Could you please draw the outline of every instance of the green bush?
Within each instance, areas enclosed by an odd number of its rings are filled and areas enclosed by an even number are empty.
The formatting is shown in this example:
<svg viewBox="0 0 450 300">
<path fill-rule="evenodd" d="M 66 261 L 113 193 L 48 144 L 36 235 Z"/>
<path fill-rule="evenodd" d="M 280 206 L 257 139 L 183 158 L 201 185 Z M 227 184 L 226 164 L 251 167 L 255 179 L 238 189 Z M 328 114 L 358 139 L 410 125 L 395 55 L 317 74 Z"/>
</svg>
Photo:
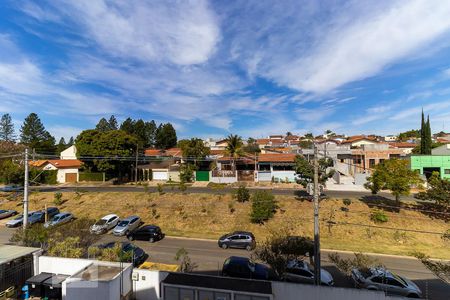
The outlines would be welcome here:
<svg viewBox="0 0 450 300">
<path fill-rule="evenodd" d="M 62 193 L 60 192 L 55 192 L 54 195 L 54 204 L 58 206 L 62 204 Z"/>
<path fill-rule="evenodd" d="M 103 181 L 103 173 L 84 172 L 83 172 L 81 173 L 79 173 L 79 181 Z"/>
<path fill-rule="evenodd" d="M 252 198 L 252 210 L 250 215 L 250 219 L 252 223 L 256 223 L 260 224 L 272 218 L 275 213 L 277 208 L 277 204 L 275 198 L 271 192 L 265 191 L 257 191 Z"/>
<path fill-rule="evenodd" d="M 378 223 L 384 223 L 388 221 L 388 218 L 386 214 L 382 211 L 377 209 L 377 210 L 372 211 L 371 215 L 370 217 L 373 222 Z"/>
<path fill-rule="evenodd" d="M 157 185 L 157 190 L 160 195 L 164 194 L 163 188 L 163 184 L 159 183 Z"/>
<path fill-rule="evenodd" d="M 351 205 L 352 202 L 351 199 L 346 198 L 344 199 L 343 200 L 343 204 L 348 207 L 350 205 Z"/>
<path fill-rule="evenodd" d="M 241 203 L 246 202 L 250 200 L 250 193 L 248 189 L 243 185 L 241 185 L 237 190 L 235 196 L 236 200 Z"/>
</svg>

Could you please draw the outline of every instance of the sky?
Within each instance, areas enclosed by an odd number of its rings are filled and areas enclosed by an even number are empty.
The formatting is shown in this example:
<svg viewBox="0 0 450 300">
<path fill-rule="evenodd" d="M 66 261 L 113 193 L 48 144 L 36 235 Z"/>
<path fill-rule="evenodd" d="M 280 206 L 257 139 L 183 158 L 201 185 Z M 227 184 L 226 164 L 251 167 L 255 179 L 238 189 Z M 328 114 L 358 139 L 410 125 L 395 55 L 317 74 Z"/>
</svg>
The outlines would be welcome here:
<svg viewBox="0 0 450 300">
<path fill-rule="evenodd" d="M 6 0 L 0 2 L 0 114 L 10 113 L 18 130 L 25 117 L 32 112 L 37 112 L 46 127 L 57 138 L 75 136 L 82 130 L 93 128 L 100 118 L 114 114 L 120 122 L 128 117 L 173 123 L 179 137 L 222 137 L 231 133 L 256 138 L 290 131 L 296 134 L 311 132 L 319 134 L 328 129 L 345 134 L 393 134 L 420 127 L 421 110 L 430 115 L 433 132 L 450 129 L 450 1 L 435 0 L 381 1 L 285 0 L 281 1 L 131 0 L 126 1 L 98 0 L 20 1 Z"/>
</svg>

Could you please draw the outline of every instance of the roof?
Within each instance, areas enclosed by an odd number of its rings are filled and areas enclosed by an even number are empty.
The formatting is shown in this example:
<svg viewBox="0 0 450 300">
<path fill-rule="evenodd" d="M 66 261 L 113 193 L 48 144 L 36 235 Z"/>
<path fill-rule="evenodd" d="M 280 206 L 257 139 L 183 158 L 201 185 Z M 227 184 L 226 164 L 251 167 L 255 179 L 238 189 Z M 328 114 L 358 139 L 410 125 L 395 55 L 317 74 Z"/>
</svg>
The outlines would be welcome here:
<svg viewBox="0 0 450 300">
<path fill-rule="evenodd" d="M 57 168 L 78 168 L 82 166 L 82 162 L 80 160 L 76 159 L 59 159 L 57 160 L 48 160 L 48 162 Z"/>
<path fill-rule="evenodd" d="M 285 137 L 285 140 L 295 140 L 299 139 L 299 136 L 295 135 L 289 135 Z"/>
<path fill-rule="evenodd" d="M 225 150 L 211 149 L 210 151 L 210 155 L 224 155 L 226 151 Z"/>
<path fill-rule="evenodd" d="M 270 139 L 257 139 L 256 142 L 258 144 L 268 144 L 270 141 Z"/>
<path fill-rule="evenodd" d="M 369 140 L 367 141 L 377 142 L 375 137 L 371 137 L 362 135 L 358 136 L 354 136 L 350 137 L 346 140 L 342 141 L 342 144 L 351 143 L 363 140 Z"/>
<path fill-rule="evenodd" d="M 182 152 L 181 148 L 170 148 L 165 150 L 163 149 L 146 149 L 144 153 L 146 157 L 147 156 L 165 156 L 180 157 L 182 156 Z"/>
<path fill-rule="evenodd" d="M 169 156 L 180 157 L 182 156 L 182 152 L 181 148 L 170 148 L 166 150 L 165 149 L 165 154 Z"/>
<path fill-rule="evenodd" d="M 49 273 L 43 272 L 39 274 L 27 279 L 26 282 L 26 284 L 35 284 L 37 285 L 42 283 L 53 276 L 53 273 Z"/>
<path fill-rule="evenodd" d="M 55 288 L 61 288 L 62 286 L 62 282 L 63 282 L 69 277 L 68 275 L 56 274 L 54 275 L 43 282 L 43 285 Z"/>
<path fill-rule="evenodd" d="M 268 281 L 252 280 L 212 276 L 181 273 L 170 273 L 163 281 L 163 284 L 168 284 L 195 287 L 215 289 L 235 291 L 245 292 L 249 293 L 268 294 L 268 295 L 272 294 L 272 289 L 271 282 Z"/>
<path fill-rule="evenodd" d="M 390 145 L 397 148 L 413 148 L 417 146 L 418 145 L 414 143 L 402 142 L 390 142 L 389 145 Z"/>
<path fill-rule="evenodd" d="M 146 149 L 144 153 L 145 153 L 145 156 L 161 156 L 163 154 L 163 150 L 159 149 Z"/>
<path fill-rule="evenodd" d="M 41 250 L 40 248 L 25 247 L 12 245 L 0 245 L 0 264 L 13 260 L 20 257 L 28 255 Z"/>
<path fill-rule="evenodd" d="M 29 161 L 29 166 L 34 167 L 41 167 L 47 163 L 48 163 L 48 160 L 37 160 L 33 161 Z"/>
<path fill-rule="evenodd" d="M 117 215 L 115 214 L 110 214 L 106 215 L 100 219 L 104 219 L 107 220 L 113 217 L 117 217 Z"/>
<path fill-rule="evenodd" d="M 296 154 L 292 153 L 281 153 L 279 154 L 260 154 L 258 157 L 258 161 L 261 162 L 294 162 L 295 160 Z"/>
</svg>

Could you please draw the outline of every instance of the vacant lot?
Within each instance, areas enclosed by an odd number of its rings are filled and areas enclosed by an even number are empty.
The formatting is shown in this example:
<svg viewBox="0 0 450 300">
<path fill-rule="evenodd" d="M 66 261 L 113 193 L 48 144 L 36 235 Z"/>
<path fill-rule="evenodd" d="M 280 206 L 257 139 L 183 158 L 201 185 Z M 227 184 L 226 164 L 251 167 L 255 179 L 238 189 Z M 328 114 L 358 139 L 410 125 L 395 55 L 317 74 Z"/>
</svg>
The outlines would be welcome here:
<svg viewBox="0 0 450 300">
<path fill-rule="evenodd" d="M 121 218 L 133 214 L 139 215 L 145 222 L 159 225 L 167 235 L 217 239 L 222 234 L 235 230 L 248 230 L 253 232 L 260 241 L 273 230 L 285 226 L 291 228 L 295 234 L 313 237 L 313 208 L 310 202 L 300 200 L 293 196 L 276 196 L 279 207 L 273 219 L 263 225 L 249 223 L 250 203 L 237 203 L 231 195 L 179 194 L 173 193 L 160 195 L 156 193 L 121 193 L 113 192 L 107 193 L 79 192 L 77 193 L 63 193 L 62 198 L 63 203 L 59 205 L 60 210 L 71 212 L 78 217 L 98 218 L 109 213 L 117 213 Z M 395 211 L 383 211 L 389 221 L 381 224 L 372 222 L 370 215 L 373 209 L 364 202 L 353 198 L 347 213 L 340 209 L 345 206 L 342 199 L 326 199 L 321 202 L 321 247 L 331 249 L 409 255 L 415 251 L 423 252 L 433 257 L 450 259 L 450 242 L 438 234 L 407 232 L 400 230 L 404 229 L 443 233 L 450 228 L 450 224 L 441 218 L 432 218 L 424 212 L 402 209 Z M 54 206 L 54 193 L 35 192 L 30 195 L 30 210 L 41 209 L 46 205 Z M 1 208 L 22 210 L 21 199 L 9 201 L 2 200 Z M 359 226 L 355 224 L 391 227 L 393 230 Z M 338 223 L 329 227 L 329 221 Z M 414 209 L 414 205 L 408 204 Z"/>
</svg>

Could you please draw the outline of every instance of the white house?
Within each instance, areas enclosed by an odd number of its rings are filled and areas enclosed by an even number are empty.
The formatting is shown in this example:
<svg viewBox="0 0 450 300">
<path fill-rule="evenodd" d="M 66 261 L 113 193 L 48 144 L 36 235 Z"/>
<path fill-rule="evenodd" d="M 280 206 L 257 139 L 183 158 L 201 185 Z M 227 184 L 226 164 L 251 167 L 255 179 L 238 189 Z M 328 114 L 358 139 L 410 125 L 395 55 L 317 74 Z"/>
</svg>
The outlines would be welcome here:
<svg viewBox="0 0 450 300">
<path fill-rule="evenodd" d="M 60 159 L 77 159 L 76 155 L 77 151 L 76 147 L 77 146 L 73 145 L 68 148 L 64 150 L 60 153 Z"/>
<path fill-rule="evenodd" d="M 79 180 L 79 169 L 83 163 L 76 159 L 60 159 L 58 160 L 45 160 L 31 161 L 30 166 L 36 167 L 42 170 L 57 170 L 57 177 L 56 179 L 57 183 L 78 182 Z"/>
</svg>

